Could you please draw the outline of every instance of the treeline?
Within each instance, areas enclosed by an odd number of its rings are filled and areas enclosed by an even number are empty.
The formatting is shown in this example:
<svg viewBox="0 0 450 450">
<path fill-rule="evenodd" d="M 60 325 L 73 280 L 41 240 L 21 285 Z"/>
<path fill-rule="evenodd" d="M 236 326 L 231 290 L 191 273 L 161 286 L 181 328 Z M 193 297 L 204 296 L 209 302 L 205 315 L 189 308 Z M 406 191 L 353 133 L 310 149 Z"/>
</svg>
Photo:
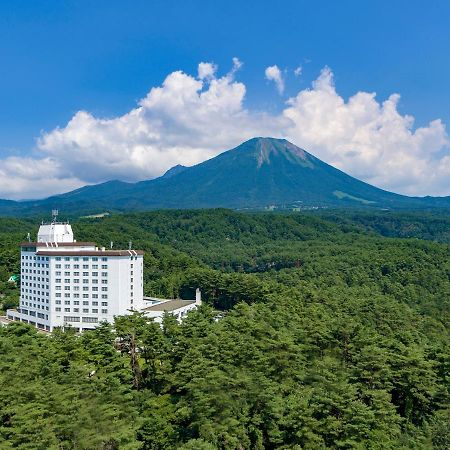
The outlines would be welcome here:
<svg viewBox="0 0 450 450">
<path fill-rule="evenodd" d="M 449 449 L 449 364 L 450 246 L 418 239 L 388 239 L 364 228 L 361 223 L 300 214 L 240 214 L 225 210 L 208 211 L 166 211 L 78 221 L 72 225 L 78 240 L 93 240 L 104 246 L 125 247 L 131 239 L 134 248 L 145 249 L 145 290 L 147 294 L 190 298 L 200 286 L 206 304 L 180 325 L 169 315 L 161 328 L 137 315 L 118 318 L 114 326 L 105 325 L 80 337 L 67 330 L 48 337 L 20 323 L 0 329 L 0 383 L 3 392 L 0 407 L 0 448 L 48 449 L 339 449 Z M 19 226 L 4 233 L 0 219 L 0 232 L 15 246 Z M 10 272 L 14 262 L 4 259 L 1 264 Z"/>
</svg>

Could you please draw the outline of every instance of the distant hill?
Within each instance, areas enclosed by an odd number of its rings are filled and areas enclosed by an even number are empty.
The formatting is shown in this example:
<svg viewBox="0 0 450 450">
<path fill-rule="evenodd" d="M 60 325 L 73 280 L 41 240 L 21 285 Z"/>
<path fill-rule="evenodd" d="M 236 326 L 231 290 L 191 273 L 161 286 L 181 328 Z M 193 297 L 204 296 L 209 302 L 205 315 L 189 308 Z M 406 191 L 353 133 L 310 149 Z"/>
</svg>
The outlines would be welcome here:
<svg viewBox="0 0 450 450">
<path fill-rule="evenodd" d="M 172 167 L 163 174 L 161 178 L 168 178 L 172 177 L 177 174 L 182 172 L 188 168 L 188 167 L 181 165 L 178 164 L 178 165 Z"/>
<path fill-rule="evenodd" d="M 56 207 L 67 213 L 90 213 L 114 211 L 147 210 L 161 208 L 199 208 L 224 207 L 240 209 L 249 208 L 254 209 L 272 207 L 342 207 L 417 208 L 450 207 L 450 197 L 407 197 L 377 188 L 352 177 L 320 160 L 309 153 L 284 139 L 264 138 L 254 138 L 233 149 L 192 167 L 176 166 L 157 179 L 133 183 L 114 181 L 85 187 L 60 195 L 37 201 L 18 202 L 0 201 L 0 215 L 29 215 L 46 212 Z"/>
</svg>

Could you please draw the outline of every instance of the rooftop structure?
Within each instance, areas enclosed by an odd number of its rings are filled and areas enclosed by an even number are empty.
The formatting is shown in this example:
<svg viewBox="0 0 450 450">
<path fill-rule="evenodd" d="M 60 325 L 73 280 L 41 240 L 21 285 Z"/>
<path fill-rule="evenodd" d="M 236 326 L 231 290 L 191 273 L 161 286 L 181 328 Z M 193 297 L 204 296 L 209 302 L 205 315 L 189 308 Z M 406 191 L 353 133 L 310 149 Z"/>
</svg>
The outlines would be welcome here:
<svg viewBox="0 0 450 450">
<path fill-rule="evenodd" d="M 42 223 L 39 229 L 37 237 L 37 242 L 40 243 L 74 243 L 74 237 L 73 232 L 71 226 L 68 222 L 57 222 L 58 210 L 52 210 L 52 221 L 49 223 Z"/>
</svg>

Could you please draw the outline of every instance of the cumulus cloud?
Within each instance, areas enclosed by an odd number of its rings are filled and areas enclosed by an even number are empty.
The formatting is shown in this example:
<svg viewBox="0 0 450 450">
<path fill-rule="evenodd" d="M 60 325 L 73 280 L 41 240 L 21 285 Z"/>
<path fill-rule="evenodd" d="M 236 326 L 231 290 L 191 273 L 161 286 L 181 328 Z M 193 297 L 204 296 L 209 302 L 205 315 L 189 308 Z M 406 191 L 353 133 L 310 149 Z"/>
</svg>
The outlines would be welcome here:
<svg viewBox="0 0 450 450">
<path fill-rule="evenodd" d="M 380 104 L 376 99 L 375 93 L 359 92 L 345 101 L 336 91 L 331 70 L 325 67 L 311 89 L 303 90 L 289 100 L 283 115 L 291 120 L 289 135 L 292 140 L 331 164 L 359 178 L 384 188 L 408 194 L 450 194 L 449 172 L 445 168 L 445 159 L 439 158 L 438 153 L 444 149 L 448 150 L 449 140 L 443 123 L 439 120 L 434 120 L 425 127 L 414 129 L 414 117 L 400 114 L 397 108 L 400 98 L 399 94 L 393 94 Z"/>
<path fill-rule="evenodd" d="M 246 86 L 235 78 L 242 63 L 235 57 L 231 70 L 219 77 L 216 64 L 204 62 L 199 65 L 197 77 L 178 71 L 169 74 L 160 86 L 152 88 L 129 113 L 110 119 L 97 118 L 87 111 L 78 111 L 65 126 L 42 134 L 37 141 L 36 156 L 27 158 L 11 157 L 0 160 L 0 198 L 35 198 L 66 191 L 83 185 L 114 179 L 134 181 L 156 177 L 175 164 L 194 165 L 255 136 L 285 137 L 329 163 L 363 180 L 389 190 L 412 195 L 450 195 L 450 163 L 449 140 L 443 123 L 438 119 L 423 127 L 414 128 L 414 118 L 398 112 L 399 94 L 394 94 L 380 103 L 373 92 L 358 92 L 346 100 L 336 92 L 332 71 L 325 67 L 310 88 L 302 90 L 289 99 L 280 114 L 249 111 L 244 105 Z"/>
<path fill-rule="evenodd" d="M 283 94 L 285 86 L 284 81 L 281 70 L 279 69 L 277 65 L 272 65 L 274 66 L 270 66 L 265 69 L 265 75 L 266 79 L 267 79 L 274 82 L 278 91 L 280 95 Z"/>
<path fill-rule="evenodd" d="M 301 66 L 298 66 L 294 71 L 294 75 L 297 77 L 301 75 L 303 70 Z"/>
<path fill-rule="evenodd" d="M 216 65 L 212 63 L 207 63 L 201 62 L 198 66 L 198 78 L 201 80 L 213 78 L 215 73 L 217 70 L 217 65 Z"/>
</svg>

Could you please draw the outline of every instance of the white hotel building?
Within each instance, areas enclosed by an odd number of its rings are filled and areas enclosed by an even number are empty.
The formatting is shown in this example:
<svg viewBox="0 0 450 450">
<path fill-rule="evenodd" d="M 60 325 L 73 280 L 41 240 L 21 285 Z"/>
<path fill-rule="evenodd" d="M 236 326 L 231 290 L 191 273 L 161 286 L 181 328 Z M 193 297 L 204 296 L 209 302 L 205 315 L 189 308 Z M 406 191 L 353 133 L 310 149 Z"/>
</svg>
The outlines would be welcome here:
<svg viewBox="0 0 450 450">
<path fill-rule="evenodd" d="M 21 284 L 20 307 L 16 310 L 7 310 L 7 319 L 25 322 L 50 332 L 56 327 L 70 326 L 79 331 L 95 328 L 97 324 L 103 321 L 112 322 L 116 315 L 129 314 L 131 310 L 143 310 L 146 305 L 143 296 L 143 252 L 132 250 L 111 250 L 97 247 L 93 242 L 75 242 L 71 225 L 54 220 L 51 224 L 41 224 L 36 242 L 26 242 L 21 244 Z"/>
</svg>

